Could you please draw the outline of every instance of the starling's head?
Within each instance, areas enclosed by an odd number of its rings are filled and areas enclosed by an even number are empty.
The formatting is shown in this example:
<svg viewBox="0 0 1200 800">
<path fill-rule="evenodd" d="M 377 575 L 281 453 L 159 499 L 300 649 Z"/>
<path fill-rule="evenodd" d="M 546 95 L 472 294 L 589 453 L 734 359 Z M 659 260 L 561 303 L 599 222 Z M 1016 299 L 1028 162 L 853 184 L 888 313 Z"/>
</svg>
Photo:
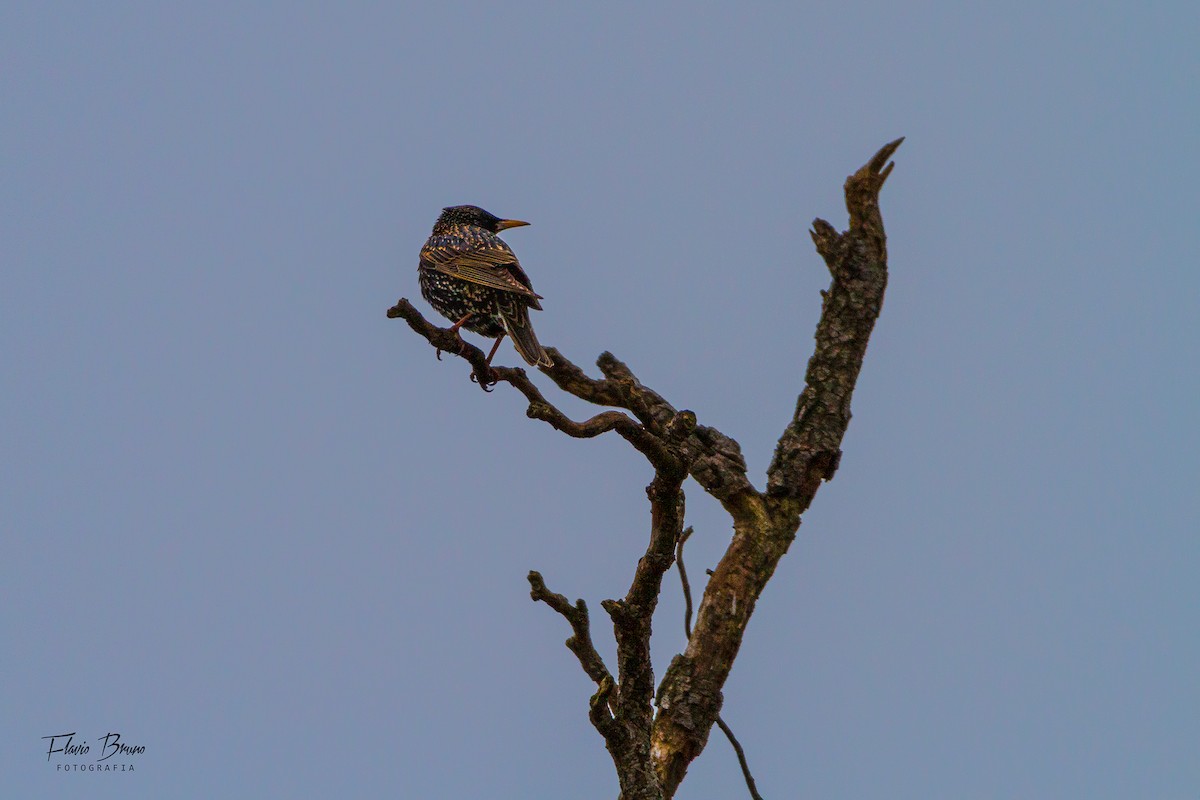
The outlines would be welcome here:
<svg viewBox="0 0 1200 800">
<path fill-rule="evenodd" d="M 497 233 L 508 228 L 528 225 L 529 223 L 520 220 L 506 219 L 501 219 L 481 208 L 470 205 L 445 207 L 434 226 L 435 233 L 455 227 L 464 225 L 477 226 L 493 233 Z"/>
</svg>

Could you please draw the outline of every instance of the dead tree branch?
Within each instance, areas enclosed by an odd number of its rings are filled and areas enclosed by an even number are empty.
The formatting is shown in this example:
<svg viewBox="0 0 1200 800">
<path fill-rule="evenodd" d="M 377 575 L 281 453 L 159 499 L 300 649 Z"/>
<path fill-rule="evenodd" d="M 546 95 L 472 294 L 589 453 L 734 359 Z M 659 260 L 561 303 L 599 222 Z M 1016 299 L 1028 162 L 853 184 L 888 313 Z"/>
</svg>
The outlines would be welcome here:
<svg viewBox="0 0 1200 800">
<path fill-rule="evenodd" d="M 610 711 L 609 700 L 615 688 L 613 678 L 595 648 L 590 633 L 590 623 L 588 610 L 585 601 L 579 598 L 573 606 L 563 595 L 552 592 L 546 587 L 542 575 L 536 571 L 530 571 L 527 577 L 531 587 L 531 599 L 543 602 L 566 619 L 574 632 L 565 642 L 566 647 L 574 653 L 584 671 L 599 687 L 589 704 L 589 719 L 604 738 L 607 743 L 620 735 Z"/>
<path fill-rule="evenodd" d="M 768 474 L 768 492 L 751 496 L 731 511 L 734 521 L 734 536 L 705 590 L 686 652 L 673 659 L 659 688 L 659 711 L 652 734 L 656 765 L 665 798 L 672 798 L 691 761 L 702 751 L 723 702 L 721 690 L 731 670 L 755 604 L 798 531 L 801 513 L 808 507 L 821 482 L 832 478 L 840 459 L 840 444 L 850 420 L 850 399 L 876 318 L 881 310 L 887 282 L 886 241 L 877 196 L 892 168 L 888 161 L 903 139 L 886 144 L 869 162 L 846 180 L 845 193 L 851 228 L 839 235 L 823 220 L 814 221 L 813 238 L 833 277 L 817 327 L 816 343 L 793 419 L 779 440 Z"/>
<path fill-rule="evenodd" d="M 564 644 L 576 655 L 584 671 L 598 686 L 612 677 L 595 648 L 590 635 L 590 626 L 589 613 L 585 602 L 581 598 L 572 606 L 564 595 L 551 592 L 546 586 L 542 575 L 536 571 L 529 571 L 528 578 L 531 588 L 531 600 L 543 602 L 566 619 L 572 628 L 573 634 Z"/>
<path fill-rule="evenodd" d="M 650 750 L 653 719 L 654 676 L 650 655 L 651 623 L 661 590 L 663 576 L 673 563 L 675 544 L 681 534 L 684 515 L 684 495 L 681 485 L 687 474 L 681 471 L 674 474 L 657 473 L 646 491 L 651 503 L 651 535 L 646 551 L 638 563 L 629 591 L 623 599 L 602 601 L 603 606 L 612 619 L 617 648 L 619 685 L 614 716 L 626 733 L 619 752 L 609 748 L 617 768 L 623 800 L 655 800 L 662 797 Z"/>
<path fill-rule="evenodd" d="M 680 576 L 682 592 L 685 600 L 685 610 L 684 621 L 685 639 L 691 639 L 691 621 L 693 609 L 691 591 L 683 556 L 684 545 L 694 530 L 689 526 L 682 533 L 676 546 L 676 565 Z M 734 749 L 748 789 L 753 800 L 763 800 L 757 789 L 743 748 L 728 724 L 718 714 L 715 723 L 725 735 Z"/>
<path fill-rule="evenodd" d="M 598 689 L 589 704 L 589 718 L 603 737 L 617 768 L 623 800 L 660 800 L 673 797 L 691 762 L 704 750 L 712 726 L 719 723 L 722 692 L 756 603 L 798 530 L 801 514 L 808 508 L 821 483 L 832 478 L 842 457 L 840 447 L 850 420 L 850 402 L 887 284 L 886 242 L 878 195 L 894 166 L 890 161 L 902 138 L 885 146 L 844 184 L 850 227 L 841 233 L 823 219 L 814 220 L 811 236 L 832 277 L 815 334 L 815 346 L 793 414 L 778 441 L 763 493 L 751 484 L 739 443 L 715 428 L 699 424 L 694 413 L 680 410 L 640 381 L 626 364 L 607 352 L 596 361 L 602 377 L 593 379 L 556 349 L 548 348 L 555 365 L 541 370 L 564 392 L 608 409 L 583 422 L 574 421 L 546 399 L 521 368 L 488 367 L 483 352 L 448 329 L 432 325 L 404 298 L 388 311 L 388 317 L 401 318 L 438 350 L 453 353 L 471 363 L 473 379 L 486 389 L 500 381 L 514 386 L 528 401 L 527 415 L 575 438 L 591 438 L 613 430 L 647 458 L 656 473 L 647 490 L 651 505 L 651 536 L 625 598 L 602 603 L 613 622 L 618 651 L 615 681 L 592 646 L 586 605 L 548 591 L 538 573 L 530 572 L 531 596 L 546 603 L 570 622 L 573 634 L 566 642 Z M 657 716 L 650 701 L 655 692 L 649 647 L 651 623 L 664 576 L 681 547 L 684 513 L 683 481 L 689 476 L 723 505 L 732 518 L 734 533 L 703 593 L 685 652 L 674 657 L 657 689 Z M 753 796 L 758 797 L 738 742 L 726 731 L 737 752 Z"/>
<path fill-rule="evenodd" d="M 685 600 L 684 628 L 685 632 L 685 640 L 690 639 L 691 635 L 691 625 L 693 610 L 693 604 L 691 591 L 683 556 L 684 545 L 693 533 L 693 529 L 690 525 L 682 533 L 676 545 L 676 565 L 680 575 L 682 592 Z"/>
<path fill-rule="evenodd" d="M 722 731 L 730 742 L 735 751 L 747 786 L 753 800 L 763 800 L 762 796 L 758 793 L 755 781 L 750 771 L 743 747 L 735 736 L 732 730 L 719 715 L 716 720 L 716 724 Z"/>
</svg>

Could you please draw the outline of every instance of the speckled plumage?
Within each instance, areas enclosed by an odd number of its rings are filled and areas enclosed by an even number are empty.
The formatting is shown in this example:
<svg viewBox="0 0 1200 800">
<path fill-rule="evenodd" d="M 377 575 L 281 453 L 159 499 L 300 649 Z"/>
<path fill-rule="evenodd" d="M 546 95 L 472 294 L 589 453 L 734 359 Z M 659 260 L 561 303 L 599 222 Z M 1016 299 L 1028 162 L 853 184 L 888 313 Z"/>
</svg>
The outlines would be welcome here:
<svg viewBox="0 0 1200 800">
<path fill-rule="evenodd" d="M 438 312 L 455 323 L 468 316 L 462 327 L 484 336 L 498 339 L 510 335 L 519 354 L 532 366 L 550 366 L 552 362 L 536 338 L 528 314 L 529 308 L 541 310 L 540 297 L 532 289 L 530 281 L 510 247 L 495 234 L 501 230 L 527 223 L 501 219 L 475 206 L 457 206 L 444 209 L 420 254 L 418 273 L 422 295 Z"/>
</svg>

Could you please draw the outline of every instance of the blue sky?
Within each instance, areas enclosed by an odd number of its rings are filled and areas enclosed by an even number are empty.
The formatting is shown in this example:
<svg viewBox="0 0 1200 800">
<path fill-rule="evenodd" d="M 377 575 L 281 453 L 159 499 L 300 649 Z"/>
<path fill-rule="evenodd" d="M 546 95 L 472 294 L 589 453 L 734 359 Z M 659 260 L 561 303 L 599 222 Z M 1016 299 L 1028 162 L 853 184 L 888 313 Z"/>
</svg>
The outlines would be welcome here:
<svg viewBox="0 0 1200 800">
<path fill-rule="evenodd" d="M 647 534 L 646 464 L 619 438 L 576 442 L 526 418 L 515 391 L 485 395 L 384 310 L 402 295 L 418 300 L 415 256 L 441 206 L 469 202 L 534 224 L 505 234 L 546 301 L 534 320 L 541 338 L 583 365 L 610 349 L 669 399 L 740 440 L 758 482 L 798 394 L 827 275 L 806 233 L 815 215 L 844 227 L 841 182 L 884 142 L 907 135 L 883 198 L 892 280 L 857 392 L 840 472 L 821 492 L 758 608 L 726 692 L 725 717 L 740 735 L 764 796 L 840 798 L 1192 798 L 1200 785 L 1200 580 L 1197 336 L 1200 16 L 1194 5 L 1048 4 L 473 4 L 7 4 L 0 9 L 0 248 L 5 278 L 0 300 L 0 480 L 3 775 L 11 797 L 615 797 L 612 764 L 585 716 L 590 684 L 563 646 L 564 621 L 528 600 L 525 572 L 540 569 L 552 589 L 597 603 L 624 593 Z M 57 773 L 40 737 L 74 730 L 94 745 L 109 730 L 146 749 L 128 774 Z M 688 566 L 695 577 L 719 558 L 730 529 L 722 510 L 690 483 Z M 715 735 L 679 792 L 691 800 L 744 796 L 732 750 Z M 682 602 L 670 574 L 654 630 L 657 673 L 682 646 Z M 611 659 L 611 636 L 598 619 L 596 644 Z"/>
</svg>

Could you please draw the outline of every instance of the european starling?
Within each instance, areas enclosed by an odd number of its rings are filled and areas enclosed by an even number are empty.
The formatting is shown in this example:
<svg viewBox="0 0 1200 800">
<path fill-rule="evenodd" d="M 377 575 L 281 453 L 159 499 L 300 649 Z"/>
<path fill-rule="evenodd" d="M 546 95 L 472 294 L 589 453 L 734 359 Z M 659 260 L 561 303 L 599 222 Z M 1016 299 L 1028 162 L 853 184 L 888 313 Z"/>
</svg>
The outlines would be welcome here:
<svg viewBox="0 0 1200 800">
<path fill-rule="evenodd" d="M 515 348 L 530 366 L 551 366 L 552 362 L 536 338 L 528 314 L 529 308 L 541 310 L 540 296 L 532 290 L 531 283 L 510 247 L 496 235 L 501 230 L 530 224 L 519 220 L 501 219 L 476 206 L 465 205 L 445 208 L 435 224 L 431 235 L 421 250 L 418 272 L 422 296 L 442 315 L 454 322 L 451 330 L 457 331 L 460 327 L 497 340 L 486 360 L 489 365 L 505 335 L 511 336 Z"/>
</svg>

